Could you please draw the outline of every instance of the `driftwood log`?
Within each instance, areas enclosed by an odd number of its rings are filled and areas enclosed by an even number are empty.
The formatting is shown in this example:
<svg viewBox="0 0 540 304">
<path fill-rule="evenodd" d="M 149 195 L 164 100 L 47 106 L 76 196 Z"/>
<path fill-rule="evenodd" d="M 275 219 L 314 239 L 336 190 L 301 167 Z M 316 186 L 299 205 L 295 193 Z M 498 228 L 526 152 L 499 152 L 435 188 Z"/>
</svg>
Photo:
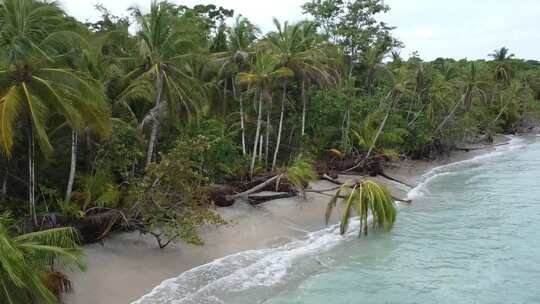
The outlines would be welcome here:
<svg viewBox="0 0 540 304">
<path fill-rule="evenodd" d="M 251 205 L 259 205 L 266 202 L 273 200 L 281 199 L 286 198 L 295 197 L 299 194 L 296 192 L 284 192 L 282 193 L 274 193 L 266 195 L 252 195 L 248 196 L 248 199 Z"/>
</svg>

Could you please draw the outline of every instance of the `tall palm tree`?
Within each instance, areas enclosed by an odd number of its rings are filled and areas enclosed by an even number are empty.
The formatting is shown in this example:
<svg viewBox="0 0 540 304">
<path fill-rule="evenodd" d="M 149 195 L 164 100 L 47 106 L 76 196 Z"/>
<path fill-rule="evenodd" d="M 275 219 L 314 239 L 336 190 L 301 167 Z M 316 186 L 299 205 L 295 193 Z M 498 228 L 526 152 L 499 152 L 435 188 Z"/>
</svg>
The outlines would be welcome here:
<svg viewBox="0 0 540 304">
<path fill-rule="evenodd" d="M 74 266 L 80 269 L 84 269 L 84 265 L 81 260 L 83 253 L 79 246 L 77 232 L 72 228 L 60 228 L 24 234 L 19 234 L 10 217 L 6 215 L 0 215 L 0 261 L 0 302 L 8 304 L 31 303 L 58 303 L 56 293 L 62 290 L 51 290 L 51 285 L 58 285 L 62 289 L 69 289 L 69 281 L 61 274 L 55 271 L 54 266 L 58 266 L 68 270 Z M 60 284 L 50 284 L 56 281 Z"/>
<path fill-rule="evenodd" d="M 252 159 L 250 167 L 250 175 L 253 176 L 257 152 L 257 148 L 260 143 L 260 136 L 262 121 L 263 101 L 266 101 L 267 109 L 267 113 L 270 113 L 272 101 L 272 87 L 278 82 L 284 79 L 292 77 L 294 74 L 292 70 L 283 67 L 279 68 L 279 60 L 274 56 L 266 52 L 261 52 L 257 54 L 255 62 L 250 72 L 245 72 L 237 74 L 237 81 L 241 84 L 248 85 L 256 89 L 259 95 L 258 106 L 258 114 L 256 131 L 254 141 Z"/>
<path fill-rule="evenodd" d="M 345 205 L 345 207 L 340 226 L 340 230 L 341 234 L 345 234 L 348 229 L 350 219 L 355 211 L 359 218 L 360 224 L 359 234 L 368 235 L 369 215 L 372 215 L 373 227 L 387 231 L 391 229 L 396 219 L 397 212 L 395 207 L 395 203 L 386 187 L 376 182 L 369 180 L 364 180 L 351 183 L 347 183 L 342 186 L 328 203 L 325 214 L 325 219 L 327 224 L 337 204 L 340 199 Z"/>
<path fill-rule="evenodd" d="M 88 33 L 81 45 L 84 46 L 79 53 L 74 54 L 73 62 L 77 69 L 86 73 L 107 87 L 112 71 L 120 69 L 117 64 L 115 56 L 105 55 L 105 49 L 114 47 L 116 50 L 121 49 L 121 45 L 126 39 L 128 35 L 127 28 L 126 28 L 113 30 L 108 32 L 92 33 Z M 80 134 L 76 130 L 72 131 L 70 168 L 64 201 L 70 202 L 77 168 L 77 158 Z M 106 91 L 113 94 L 107 94 L 113 101 L 117 99 L 113 90 L 106 89 Z M 91 129 L 87 127 L 83 132 L 87 135 L 85 139 L 89 142 Z M 100 117 L 103 124 L 110 118 L 107 114 Z M 99 137 L 104 135 L 96 133 Z"/>
<path fill-rule="evenodd" d="M 375 77 L 378 70 L 379 70 L 385 67 L 382 63 L 385 57 L 388 50 L 384 43 L 383 45 L 375 44 L 369 48 L 360 55 L 360 62 L 366 69 L 366 74 L 365 85 L 367 89 L 368 93 L 372 94 L 374 85 Z"/>
<path fill-rule="evenodd" d="M 28 143 L 28 167 L 29 209 L 33 222 L 37 225 L 35 193 L 36 187 L 35 165 L 36 141 L 41 152 L 48 157 L 53 151 L 47 132 L 47 120 L 53 113 L 62 116 L 73 130 L 79 131 L 88 125 L 101 134 L 109 134 L 110 128 L 107 118 L 109 112 L 101 85 L 87 75 L 76 71 L 67 66 L 64 47 L 58 41 L 66 43 L 77 38 L 77 34 L 61 28 L 64 13 L 54 4 L 32 0 L 5 0 L 0 7 L 0 16 L 1 32 L 0 49 L 4 50 L 8 60 L 0 69 L 0 147 L 2 152 L 9 157 L 13 147 L 17 127 L 23 127 Z"/>
<path fill-rule="evenodd" d="M 467 112 L 471 109 L 475 97 L 480 97 L 481 99 L 485 99 L 485 93 L 482 88 L 486 83 L 480 79 L 478 72 L 477 65 L 473 62 L 471 62 L 469 70 L 464 81 L 461 82 L 464 88 L 463 99 L 463 103 Z"/>
<path fill-rule="evenodd" d="M 148 145 L 146 164 L 147 166 L 153 161 L 163 113 L 167 112 L 167 118 L 174 123 L 178 121 L 179 114 L 185 114 L 189 118 L 190 114 L 196 113 L 200 109 L 198 105 L 203 98 L 201 87 L 197 80 L 191 77 L 186 70 L 190 60 L 195 60 L 198 52 L 202 52 L 201 46 L 205 38 L 198 28 L 183 23 L 178 19 L 178 7 L 166 1 L 160 1 L 152 0 L 149 14 L 145 14 L 138 8 L 131 9 L 139 28 L 137 35 L 138 41 L 139 54 L 146 67 L 145 72 L 136 80 L 143 82 L 152 79 L 155 83 L 155 101 L 153 109 L 147 114 L 141 124 L 141 128 L 150 123 L 150 135 Z"/>
<path fill-rule="evenodd" d="M 515 55 L 513 53 L 509 53 L 509 49 L 505 47 L 501 47 L 500 49 L 497 49 L 492 52 L 494 53 L 489 54 L 489 57 L 496 61 L 504 61 L 513 58 Z"/>
<path fill-rule="evenodd" d="M 495 64 L 495 79 L 502 81 L 509 81 L 511 77 L 512 72 L 511 68 L 507 61 L 511 59 L 516 55 L 509 53 L 509 49 L 505 47 L 500 48 L 488 55 L 494 60 Z"/>
<path fill-rule="evenodd" d="M 227 81 L 231 79 L 231 83 L 233 98 L 239 102 L 242 151 L 245 156 L 247 152 L 246 146 L 245 129 L 245 119 L 243 95 L 238 89 L 234 80 L 236 75 L 240 72 L 246 72 L 255 54 L 252 46 L 260 32 L 259 28 L 254 25 L 246 18 L 239 15 L 236 19 L 234 24 L 227 30 L 229 39 L 229 51 L 216 54 L 218 60 L 221 64 L 220 74 L 224 74 L 224 91 L 226 88 Z"/>
<path fill-rule="evenodd" d="M 324 45 L 317 33 L 315 24 L 307 21 L 300 22 L 292 25 L 287 22 L 281 24 L 278 20 L 274 18 L 275 31 L 268 34 L 266 40 L 269 44 L 271 50 L 280 59 L 280 65 L 293 71 L 300 84 L 302 105 L 301 135 L 305 136 L 307 108 L 307 95 L 311 83 L 322 85 L 336 84 L 338 80 L 337 68 L 332 65 L 333 60 L 327 56 L 324 49 Z"/>
</svg>

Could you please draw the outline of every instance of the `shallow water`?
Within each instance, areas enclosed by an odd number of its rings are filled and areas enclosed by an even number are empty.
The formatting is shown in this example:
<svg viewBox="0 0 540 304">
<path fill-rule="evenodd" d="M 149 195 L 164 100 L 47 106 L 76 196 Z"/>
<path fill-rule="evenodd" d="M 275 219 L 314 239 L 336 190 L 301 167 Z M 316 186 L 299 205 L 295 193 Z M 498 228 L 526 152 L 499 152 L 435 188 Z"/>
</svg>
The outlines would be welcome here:
<svg viewBox="0 0 540 304">
<path fill-rule="evenodd" d="M 390 233 L 373 233 L 366 238 L 358 239 L 354 231 L 342 238 L 335 227 L 310 234 L 305 238 L 277 248 L 239 253 L 197 268 L 165 282 L 137 303 L 144 304 L 148 303 L 179 304 L 190 303 L 271 304 L 422 303 L 540 303 L 540 143 L 534 138 L 520 138 L 490 154 L 467 161 L 438 168 L 426 175 L 426 182 L 409 194 L 416 200 L 409 206 L 401 206 L 394 230 Z M 357 228 L 357 222 L 350 229 Z"/>
</svg>

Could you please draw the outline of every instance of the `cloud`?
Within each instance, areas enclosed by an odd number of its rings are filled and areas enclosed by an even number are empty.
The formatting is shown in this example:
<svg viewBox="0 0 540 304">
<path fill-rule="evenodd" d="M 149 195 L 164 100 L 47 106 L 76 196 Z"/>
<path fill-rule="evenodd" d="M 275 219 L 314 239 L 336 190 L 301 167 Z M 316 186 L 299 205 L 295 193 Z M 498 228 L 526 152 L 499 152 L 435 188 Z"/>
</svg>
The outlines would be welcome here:
<svg viewBox="0 0 540 304">
<path fill-rule="evenodd" d="M 406 44 L 403 54 L 409 54 L 418 49 L 423 59 L 433 60 L 438 57 L 444 57 L 478 59 L 484 58 L 495 49 L 504 46 L 509 47 L 518 57 L 530 59 L 540 59 L 540 35 L 538 31 L 540 27 L 540 7 L 537 0 L 505 1 L 493 0 L 478 0 L 474 1 L 466 0 L 443 1 L 423 0 L 389 0 L 385 2 L 393 8 L 383 19 L 391 25 L 398 26 L 394 33 Z"/>
<path fill-rule="evenodd" d="M 439 57 L 466 58 L 474 59 L 484 58 L 497 47 L 508 46 L 519 58 L 540 59 L 540 6 L 537 0 L 504 1 L 498 0 L 455 0 L 451 1 L 437 0 L 385 0 L 392 10 L 381 19 L 396 27 L 395 34 L 406 46 L 402 53 L 406 55 L 418 50 L 423 59 L 431 60 Z M 272 18 L 276 17 L 282 21 L 298 21 L 304 19 L 300 6 L 308 0 L 275 0 L 271 1 L 255 0 L 175 0 L 171 2 L 187 5 L 211 3 L 231 9 L 247 17 L 265 31 L 273 29 Z M 107 1 L 83 0 L 60 0 L 68 13 L 83 21 L 96 21 L 100 14 L 94 9 L 94 5 L 101 2 L 116 15 L 127 15 L 127 8 L 137 5 L 148 9 L 151 0 L 112 0 Z"/>
</svg>

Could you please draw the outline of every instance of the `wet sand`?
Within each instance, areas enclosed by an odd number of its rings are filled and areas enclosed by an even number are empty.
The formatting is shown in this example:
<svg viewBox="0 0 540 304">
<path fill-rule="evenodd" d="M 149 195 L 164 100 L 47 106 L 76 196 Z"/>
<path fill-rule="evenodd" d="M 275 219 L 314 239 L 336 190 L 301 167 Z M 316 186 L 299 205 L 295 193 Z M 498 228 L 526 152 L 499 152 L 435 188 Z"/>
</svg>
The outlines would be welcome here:
<svg viewBox="0 0 540 304">
<path fill-rule="evenodd" d="M 324 210 L 330 197 L 314 193 L 308 193 L 306 200 L 299 198 L 290 198 L 271 201 L 255 207 L 238 200 L 233 207 L 216 209 L 230 224 L 214 229 L 208 229 L 202 233 L 205 246 L 194 246 L 181 243 L 172 244 L 164 249 L 160 249 L 153 238 L 135 233 L 122 233 L 114 234 L 103 243 L 85 246 L 87 271 L 69 274 L 73 284 L 74 292 L 63 297 L 66 304 L 114 304 L 131 303 L 149 292 L 164 280 L 178 275 L 185 271 L 231 254 L 247 250 L 267 248 L 281 245 L 291 240 L 324 228 Z M 399 161 L 385 171 L 386 174 L 414 186 L 422 181 L 422 176 L 433 168 L 446 164 L 468 159 L 493 150 L 493 148 L 469 151 L 458 151 L 447 157 L 442 157 L 434 161 Z M 394 196 L 404 198 L 411 189 L 401 184 L 378 177 L 377 179 L 387 185 Z M 317 181 L 310 185 L 312 189 L 328 189 L 336 186 L 332 183 L 325 181 Z M 508 137 L 497 137 L 496 144 L 508 141 Z M 340 176 L 340 180 L 344 181 L 355 176 Z M 338 211 L 331 222 L 337 223 Z"/>
</svg>

